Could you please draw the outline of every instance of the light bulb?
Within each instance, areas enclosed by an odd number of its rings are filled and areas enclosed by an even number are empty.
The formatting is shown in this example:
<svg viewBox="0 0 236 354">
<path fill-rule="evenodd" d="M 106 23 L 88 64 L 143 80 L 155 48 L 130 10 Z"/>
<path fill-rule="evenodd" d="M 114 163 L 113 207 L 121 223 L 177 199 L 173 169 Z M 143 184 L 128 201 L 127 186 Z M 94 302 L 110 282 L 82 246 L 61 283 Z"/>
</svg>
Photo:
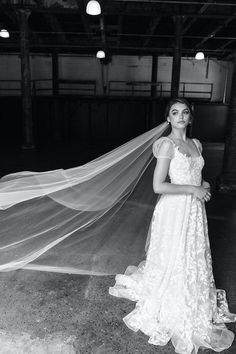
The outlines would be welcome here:
<svg viewBox="0 0 236 354">
<path fill-rule="evenodd" d="M 98 59 L 102 59 L 106 57 L 104 56 L 106 56 L 104 51 L 103 50 L 99 50 L 96 54 L 96 56 Z"/>
<path fill-rule="evenodd" d="M 94 0 L 92 0 L 88 2 L 87 5 L 86 9 L 86 13 L 90 15 L 97 15 L 101 14 L 101 7 L 99 2 Z"/>
<path fill-rule="evenodd" d="M 4 29 L 1 29 L 0 33 L 0 37 L 5 38 L 9 38 L 10 36 L 8 30 Z"/>
<path fill-rule="evenodd" d="M 195 59 L 198 60 L 203 60 L 205 57 L 203 52 L 197 52 L 195 56 Z"/>
</svg>

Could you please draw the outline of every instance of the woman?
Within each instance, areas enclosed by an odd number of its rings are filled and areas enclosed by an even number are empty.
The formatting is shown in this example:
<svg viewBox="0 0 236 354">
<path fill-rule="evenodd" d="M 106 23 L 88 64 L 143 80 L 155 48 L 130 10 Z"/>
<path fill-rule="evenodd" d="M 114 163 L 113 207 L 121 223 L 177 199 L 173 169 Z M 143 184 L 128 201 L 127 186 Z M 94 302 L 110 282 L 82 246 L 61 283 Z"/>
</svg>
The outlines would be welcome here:
<svg viewBox="0 0 236 354">
<path fill-rule="evenodd" d="M 149 343 L 156 345 L 164 345 L 171 339 L 177 353 L 182 354 L 190 354 L 197 353 L 199 347 L 210 348 L 218 352 L 230 346 L 234 337 L 233 333 L 227 329 L 223 322 L 235 321 L 236 316 L 228 312 L 224 290 L 216 290 L 213 277 L 206 216 L 204 202 L 209 201 L 211 196 L 209 183 L 202 180 L 201 172 L 205 162 L 201 154 L 202 146 L 198 140 L 188 138 L 186 134 L 187 128 L 192 120 L 192 111 L 188 102 L 182 99 L 173 99 L 168 105 L 166 111 L 166 118 L 171 128 L 170 134 L 155 141 L 153 145 L 153 153 L 157 160 L 153 178 L 153 188 L 155 193 L 161 195 L 155 208 L 151 224 L 146 261 L 141 263 L 138 267 L 129 266 L 124 275 L 116 275 L 116 285 L 108 290 L 110 294 L 119 297 L 124 297 L 137 302 L 135 309 L 125 317 L 124 321 L 129 328 L 135 331 L 140 330 L 149 336 Z"/>
</svg>

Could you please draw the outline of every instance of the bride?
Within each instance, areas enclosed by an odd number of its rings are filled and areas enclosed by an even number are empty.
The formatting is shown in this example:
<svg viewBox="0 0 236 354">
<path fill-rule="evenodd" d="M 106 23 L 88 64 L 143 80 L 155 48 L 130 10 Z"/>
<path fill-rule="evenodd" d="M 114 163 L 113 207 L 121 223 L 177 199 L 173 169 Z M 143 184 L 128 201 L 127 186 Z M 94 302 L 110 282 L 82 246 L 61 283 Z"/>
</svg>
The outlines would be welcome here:
<svg viewBox="0 0 236 354">
<path fill-rule="evenodd" d="M 117 274 L 116 279 L 116 284 L 109 289 L 109 293 L 114 296 L 126 298 L 136 302 L 135 309 L 123 319 L 127 326 L 134 331 L 140 330 L 148 336 L 150 344 L 159 345 L 165 345 L 171 339 L 177 353 L 182 354 L 197 354 L 199 347 L 210 348 L 219 353 L 231 345 L 234 337 L 233 333 L 226 328 L 224 322 L 231 322 L 236 320 L 236 316 L 229 313 L 224 290 L 216 290 L 214 282 L 206 216 L 204 203 L 210 200 L 211 196 L 209 183 L 203 180 L 201 174 L 204 163 L 201 143 L 196 139 L 189 139 L 186 133 L 187 129 L 192 120 L 192 108 L 185 99 L 174 99 L 169 102 L 166 111 L 166 119 L 171 128 L 170 134 L 155 141 L 153 145 L 153 153 L 157 160 L 153 178 L 153 186 L 154 192 L 160 195 L 154 211 L 147 243 L 147 250 L 146 261 L 141 262 L 138 267 L 129 266 L 124 274 Z"/>
</svg>

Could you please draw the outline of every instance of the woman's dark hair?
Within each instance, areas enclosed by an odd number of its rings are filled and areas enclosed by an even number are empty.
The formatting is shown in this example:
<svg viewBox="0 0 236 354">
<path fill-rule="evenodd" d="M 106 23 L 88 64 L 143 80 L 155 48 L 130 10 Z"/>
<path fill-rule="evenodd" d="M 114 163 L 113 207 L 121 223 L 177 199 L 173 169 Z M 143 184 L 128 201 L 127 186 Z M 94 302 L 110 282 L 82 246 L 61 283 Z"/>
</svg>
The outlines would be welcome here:
<svg viewBox="0 0 236 354">
<path fill-rule="evenodd" d="M 182 98 L 173 98 L 175 99 L 171 99 L 168 103 L 165 110 L 165 118 L 166 120 L 168 116 L 171 108 L 174 104 L 178 103 L 185 104 L 188 108 L 190 112 L 190 118 L 192 121 L 193 117 L 193 108 L 192 106 L 186 99 Z"/>
</svg>

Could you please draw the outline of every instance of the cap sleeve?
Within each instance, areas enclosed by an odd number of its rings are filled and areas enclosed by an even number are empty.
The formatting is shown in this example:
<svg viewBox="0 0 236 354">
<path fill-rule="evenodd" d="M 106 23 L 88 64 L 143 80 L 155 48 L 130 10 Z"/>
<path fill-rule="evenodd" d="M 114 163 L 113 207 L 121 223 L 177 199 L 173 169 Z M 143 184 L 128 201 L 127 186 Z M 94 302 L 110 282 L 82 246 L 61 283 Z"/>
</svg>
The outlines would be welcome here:
<svg viewBox="0 0 236 354">
<path fill-rule="evenodd" d="M 165 137 L 162 137 L 154 142 L 153 147 L 153 155 L 157 158 L 161 158 L 172 159 L 174 150 L 174 146 L 172 141 L 169 139 Z"/>
</svg>

